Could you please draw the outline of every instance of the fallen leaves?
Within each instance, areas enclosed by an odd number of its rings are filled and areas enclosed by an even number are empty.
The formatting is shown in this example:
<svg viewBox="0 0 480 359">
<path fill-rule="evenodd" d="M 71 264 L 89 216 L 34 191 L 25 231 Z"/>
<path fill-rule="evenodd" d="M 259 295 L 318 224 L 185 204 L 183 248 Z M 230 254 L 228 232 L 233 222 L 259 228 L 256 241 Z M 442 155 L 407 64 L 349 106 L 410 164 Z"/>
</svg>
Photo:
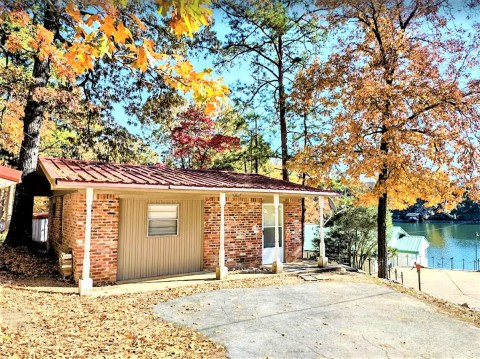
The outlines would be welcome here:
<svg viewBox="0 0 480 359">
<path fill-rule="evenodd" d="M 224 358 L 226 353 L 224 348 L 203 335 L 191 329 L 176 326 L 172 323 L 158 319 L 153 312 L 154 305 L 161 302 L 196 293 L 235 287 L 255 287 L 292 284 L 302 282 L 296 277 L 288 276 L 262 277 L 252 279 L 216 282 L 198 286 L 174 288 L 156 292 L 92 298 L 55 293 L 45 293 L 0 285 L 0 357 L 39 358 L 78 358 L 93 357 L 110 358 L 137 357 L 160 358 L 169 357 L 202 358 Z M 1 264 L 21 276 L 32 275 L 43 275 L 48 272 L 48 262 L 31 255 L 24 250 L 13 250 L 0 248 Z M 18 255 L 22 255 L 22 261 L 18 260 Z"/>
<path fill-rule="evenodd" d="M 27 248 L 23 247 L 15 248 L 1 246 L 0 249 L 0 271 L 8 272 L 6 274 L 30 278 L 34 278 L 46 276 L 53 276 L 58 275 L 56 268 L 56 261 L 50 258 L 42 256 L 37 256 L 29 252 Z"/>
</svg>

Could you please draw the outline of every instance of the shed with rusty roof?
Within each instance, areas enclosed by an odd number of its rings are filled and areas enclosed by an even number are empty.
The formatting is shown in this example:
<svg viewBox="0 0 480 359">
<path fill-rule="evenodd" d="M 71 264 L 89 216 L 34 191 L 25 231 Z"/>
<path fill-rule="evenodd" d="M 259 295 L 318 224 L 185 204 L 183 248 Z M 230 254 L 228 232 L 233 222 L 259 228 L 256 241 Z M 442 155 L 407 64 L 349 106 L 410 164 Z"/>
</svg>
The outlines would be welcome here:
<svg viewBox="0 0 480 359">
<path fill-rule="evenodd" d="M 217 279 L 225 278 L 229 269 L 250 268 L 272 263 L 272 271 L 282 271 L 282 263 L 302 259 L 301 197 L 313 196 L 322 198 L 338 196 L 336 192 L 296 184 L 260 175 L 224 171 L 175 169 L 164 165 L 148 166 L 53 158 L 42 158 L 39 162 L 39 171 L 47 178 L 52 190 L 50 217 L 49 241 L 57 254 L 72 252 L 74 279 L 80 283 L 80 292 L 89 292 L 93 283 L 113 282 L 202 271 L 215 271 Z M 323 199 L 319 205 L 321 223 L 323 218 Z M 320 265 L 326 264 L 324 249 L 320 259 Z"/>
</svg>

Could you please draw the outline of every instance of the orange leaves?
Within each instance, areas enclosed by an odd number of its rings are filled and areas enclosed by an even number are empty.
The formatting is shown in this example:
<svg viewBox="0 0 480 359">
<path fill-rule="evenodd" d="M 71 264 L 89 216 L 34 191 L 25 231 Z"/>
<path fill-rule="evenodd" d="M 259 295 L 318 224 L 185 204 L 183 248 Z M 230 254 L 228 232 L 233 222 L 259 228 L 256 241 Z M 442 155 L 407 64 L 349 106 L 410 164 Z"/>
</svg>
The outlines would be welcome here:
<svg viewBox="0 0 480 359">
<path fill-rule="evenodd" d="M 56 53 L 56 49 L 53 44 L 53 40 L 54 34 L 49 31 L 44 28 L 44 27 L 39 25 L 37 28 L 36 37 L 36 49 L 38 49 L 38 53 L 39 59 L 43 61 L 43 60 L 52 56 Z"/>
<path fill-rule="evenodd" d="M 109 14 L 107 14 L 104 18 L 102 23 L 99 29 L 99 31 L 103 31 L 104 34 L 108 37 L 109 37 L 115 34 L 117 30 L 116 29 L 114 23 L 113 17 Z"/>
<path fill-rule="evenodd" d="M 73 20 L 77 22 L 81 22 L 82 21 L 82 17 L 80 12 L 79 10 L 73 3 L 69 2 L 66 6 L 65 9 L 66 13 L 73 18 Z"/>
<path fill-rule="evenodd" d="M 358 28 L 344 27 L 345 35 L 338 34 L 334 52 L 323 65 L 314 64 L 297 78 L 295 100 L 302 106 L 325 107 L 325 130 L 317 135 L 318 145 L 305 151 L 295 159 L 293 167 L 313 175 L 317 182 L 334 175 L 355 192 L 363 204 L 374 204 L 387 192 L 391 208 L 405 207 L 421 198 L 432 204 L 441 202 L 446 208 L 461 200 L 463 191 L 478 188 L 480 168 L 472 164 L 472 158 L 479 158 L 478 138 L 470 134 L 480 132 L 478 121 L 472 123 L 472 118 L 478 118 L 479 97 L 468 95 L 472 92 L 465 84 L 471 83 L 472 75 L 460 69 L 470 53 L 462 52 L 462 39 L 458 32 L 438 34 L 435 17 L 425 16 L 434 13 L 439 9 L 428 9 L 427 4 L 419 4 L 420 10 L 412 14 L 408 31 L 400 27 L 397 8 L 386 3 L 352 6 L 346 1 L 340 1 L 332 9 L 332 20 L 340 12 L 344 17 L 358 20 Z M 376 18 L 376 24 L 364 20 Z"/>
<path fill-rule="evenodd" d="M 138 49 L 137 58 L 135 62 L 134 61 L 134 66 L 138 68 L 142 71 L 146 71 L 148 63 L 147 56 L 147 52 L 143 46 L 139 46 Z"/>
<path fill-rule="evenodd" d="M 17 100 L 13 100 L 5 104 L 1 104 L 2 108 L 5 105 L 7 106 L 6 110 L 3 116 L 3 119 L 0 126 L 0 147 L 5 151 L 11 153 L 18 153 L 23 136 L 23 121 L 21 120 L 23 116 L 23 108 L 21 103 Z"/>
<path fill-rule="evenodd" d="M 6 40 L 5 47 L 12 53 L 23 51 L 26 56 L 37 56 L 40 60 L 49 59 L 54 75 L 61 81 L 65 80 L 73 81 L 76 76 L 95 69 L 95 64 L 103 60 L 114 61 L 143 72 L 149 69 L 165 75 L 167 81 L 171 86 L 184 93 L 190 92 L 197 103 L 204 103 L 208 112 L 213 112 L 228 93 L 226 86 L 212 79 L 209 71 L 196 72 L 190 62 L 170 55 L 157 52 L 157 46 L 153 39 L 143 37 L 147 28 L 137 14 L 128 13 L 124 1 L 105 0 L 107 1 L 89 0 L 82 2 L 71 0 L 65 6 L 61 15 L 65 22 L 65 30 L 60 35 L 68 38 L 63 40 L 54 39 L 54 34 L 34 22 L 27 11 L 0 11 L 0 22 L 6 21 L 19 25 L 20 30 L 12 33 Z M 172 30 L 177 36 L 191 35 L 203 25 L 208 25 L 211 20 L 212 11 L 209 7 L 210 0 L 164 0 L 156 2 L 159 13 L 163 16 L 168 16 Z"/>
<path fill-rule="evenodd" d="M 125 27 L 122 21 L 120 21 L 118 25 L 118 29 L 114 32 L 114 38 L 117 43 L 121 43 L 123 44 L 125 43 L 127 39 L 132 39 L 132 35 L 129 29 Z"/>
<path fill-rule="evenodd" d="M 94 68 L 93 60 L 97 57 L 99 52 L 97 48 L 88 45 L 83 43 L 74 43 L 69 49 L 65 56 L 68 62 L 72 67 L 74 71 L 78 74 L 85 72 L 85 70 L 92 69 Z"/>
</svg>

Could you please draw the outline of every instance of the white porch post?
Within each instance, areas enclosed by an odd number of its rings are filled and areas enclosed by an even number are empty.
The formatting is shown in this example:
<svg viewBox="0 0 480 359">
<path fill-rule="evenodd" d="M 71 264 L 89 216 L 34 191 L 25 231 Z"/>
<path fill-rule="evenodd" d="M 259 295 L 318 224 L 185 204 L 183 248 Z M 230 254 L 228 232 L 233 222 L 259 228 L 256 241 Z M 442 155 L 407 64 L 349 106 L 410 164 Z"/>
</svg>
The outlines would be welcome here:
<svg viewBox="0 0 480 359">
<path fill-rule="evenodd" d="M 8 196 L 6 205 L 5 222 L 6 227 L 4 228 L 8 229 L 10 224 L 12 214 L 14 198 L 15 185 L 10 185 L 8 191 Z"/>
<path fill-rule="evenodd" d="M 318 259 L 318 266 L 320 267 L 324 267 L 328 265 L 328 259 L 325 255 L 324 229 L 324 197 L 320 195 L 318 199 L 319 203 L 319 214 L 320 224 L 319 228 L 320 240 L 320 251 Z"/>
<path fill-rule="evenodd" d="M 84 250 L 84 254 L 82 272 L 82 277 L 79 282 L 79 295 L 86 295 L 91 294 L 93 287 L 93 281 L 90 277 L 90 256 L 91 234 L 92 205 L 93 201 L 93 188 L 86 188 L 86 216 L 85 229 Z"/>
<path fill-rule="evenodd" d="M 279 258 L 279 196 L 278 194 L 274 194 L 274 231 L 275 229 L 274 236 L 275 241 L 274 254 L 274 261 L 272 264 L 272 273 L 279 273 L 283 272 L 283 265 Z"/>
<path fill-rule="evenodd" d="M 224 246 L 225 238 L 225 215 L 226 193 L 220 193 L 220 236 L 219 259 L 219 265 L 216 269 L 216 279 L 222 280 L 226 278 L 228 274 L 228 269 L 225 265 L 225 250 Z"/>
</svg>

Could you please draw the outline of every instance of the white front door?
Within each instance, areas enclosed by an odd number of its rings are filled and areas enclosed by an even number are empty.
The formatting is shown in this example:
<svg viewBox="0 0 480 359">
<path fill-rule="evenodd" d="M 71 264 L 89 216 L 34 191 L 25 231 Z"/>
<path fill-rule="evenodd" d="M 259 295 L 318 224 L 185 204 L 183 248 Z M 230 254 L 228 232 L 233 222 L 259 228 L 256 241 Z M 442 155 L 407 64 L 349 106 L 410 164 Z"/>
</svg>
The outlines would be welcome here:
<svg viewBox="0 0 480 359">
<path fill-rule="evenodd" d="M 275 225 L 274 214 L 275 208 L 273 204 L 263 204 L 262 208 L 262 212 L 263 237 L 262 264 L 271 264 L 274 260 L 275 236 Z M 283 213 L 283 206 L 284 205 L 280 204 L 278 213 L 279 217 L 279 246 L 278 253 L 279 259 L 283 264 L 284 260 L 283 239 L 284 216 Z"/>
</svg>

